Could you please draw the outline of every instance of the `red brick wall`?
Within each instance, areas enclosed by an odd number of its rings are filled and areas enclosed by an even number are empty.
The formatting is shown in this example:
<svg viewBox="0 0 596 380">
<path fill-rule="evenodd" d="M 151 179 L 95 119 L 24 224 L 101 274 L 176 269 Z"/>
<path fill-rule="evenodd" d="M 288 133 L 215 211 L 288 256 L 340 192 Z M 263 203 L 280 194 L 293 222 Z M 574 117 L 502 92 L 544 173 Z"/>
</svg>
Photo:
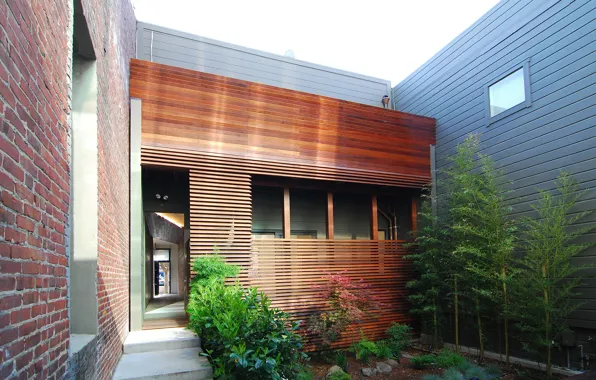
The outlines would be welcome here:
<svg viewBox="0 0 596 380">
<path fill-rule="evenodd" d="M 69 126 L 71 74 L 72 4 L 67 0 L 0 0 L 0 354 L 0 378 L 30 378 L 50 379 L 63 377 L 67 369 L 69 335 L 67 278 L 68 256 L 67 248 L 70 166 Z M 128 328 L 128 161 L 128 62 L 134 53 L 135 25 L 132 7 L 128 1 L 110 0 L 84 0 L 83 5 L 97 54 L 99 83 L 98 107 L 99 177 L 99 253 L 98 268 L 99 326 L 98 347 L 101 378 L 109 378 L 121 353 L 121 344 Z"/>
<path fill-rule="evenodd" d="M 24 377 L 40 374 L 40 378 L 48 379 L 65 374 L 67 363 L 68 334 L 66 229 L 69 203 L 69 168 L 70 156 L 68 116 L 69 108 L 70 68 L 69 35 L 70 11 L 67 2 L 0 0 L 0 192 L 0 326 L 0 378 L 5 379 L 18 375 Z"/>
</svg>

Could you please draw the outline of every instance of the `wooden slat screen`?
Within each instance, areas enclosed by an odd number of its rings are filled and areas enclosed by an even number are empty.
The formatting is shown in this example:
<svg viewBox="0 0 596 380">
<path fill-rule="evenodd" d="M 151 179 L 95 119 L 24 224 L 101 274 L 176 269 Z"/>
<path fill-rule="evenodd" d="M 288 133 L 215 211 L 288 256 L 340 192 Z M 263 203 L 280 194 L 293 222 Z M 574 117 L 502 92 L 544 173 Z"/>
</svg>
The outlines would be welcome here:
<svg viewBox="0 0 596 380">
<path fill-rule="evenodd" d="M 190 209 L 190 257 L 192 270 L 192 260 L 200 255 L 213 253 L 215 246 L 228 262 L 236 264 L 246 268 L 250 265 L 252 229 L 252 212 L 251 179 L 250 175 L 224 170 L 203 170 L 191 169 L 189 173 Z M 195 274 L 191 270 L 191 275 Z"/>
<path fill-rule="evenodd" d="M 228 262 L 241 266 L 240 281 L 249 286 L 256 286 L 270 296 L 274 306 L 292 314 L 294 318 L 306 321 L 313 312 L 324 309 L 325 303 L 316 297 L 317 291 L 311 286 L 324 283 L 324 271 L 335 273 L 343 271 L 355 280 L 361 280 L 370 285 L 384 306 L 352 330 L 357 333 L 361 330 L 369 339 L 380 339 L 392 322 L 410 322 L 405 284 L 412 276 L 409 262 L 403 259 L 404 252 L 403 241 L 348 240 L 296 239 L 252 239 L 252 215 L 251 176 L 228 167 L 213 167 L 195 159 L 189 172 L 190 218 L 190 265 L 197 256 L 212 253 L 215 245 Z M 348 346 L 352 341 L 346 337 L 337 346 Z"/>
<path fill-rule="evenodd" d="M 405 252 L 402 241 L 290 239 L 273 239 L 269 240 L 252 240 L 253 253 L 249 273 L 249 283 L 265 292 L 271 298 L 273 305 L 293 314 L 298 319 L 305 321 L 315 312 L 325 309 L 325 302 L 316 297 L 317 291 L 312 285 L 323 285 L 325 272 L 334 273 L 345 271 L 346 275 L 357 281 L 361 280 L 370 285 L 374 293 L 385 305 L 360 324 L 355 325 L 353 330 L 358 335 L 360 330 L 370 339 L 380 339 L 392 322 L 411 323 L 407 299 L 406 282 L 412 278 L 412 271 L 410 263 L 403 259 Z M 346 337 L 337 346 L 347 346 L 352 342 Z"/>
</svg>

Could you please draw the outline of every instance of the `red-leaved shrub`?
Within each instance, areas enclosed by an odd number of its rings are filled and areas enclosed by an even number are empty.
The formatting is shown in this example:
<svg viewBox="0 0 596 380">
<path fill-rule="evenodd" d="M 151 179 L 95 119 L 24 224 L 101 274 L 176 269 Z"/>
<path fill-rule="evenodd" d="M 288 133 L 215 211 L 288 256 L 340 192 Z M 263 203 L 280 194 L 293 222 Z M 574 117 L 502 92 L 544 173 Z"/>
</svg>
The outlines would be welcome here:
<svg viewBox="0 0 596 380">
<path fill-rule="evenodd" d="M 329 349 L 332 343 L 338 340 L 343 333 L 349 330 L 353 334 L 351 325 L 360 322 L 363 318 L 377 310 L 382 306 L 377 297 L 373 295 L 370 285 L 365 283 L 361 280 L 355 281 L 345 275 L 345 271 L 337 273 L 327 273 L 323 278 L 326 284 L 320 285 L 314 285 L 313 288 L 318 290 L 318 296 L 326 301 L 331 310 L 314 315 L 309 319 L 308 330 L 310 334 L 321 338 L 321 342 L 317 344 L 319 350 Z"/>
</svg>

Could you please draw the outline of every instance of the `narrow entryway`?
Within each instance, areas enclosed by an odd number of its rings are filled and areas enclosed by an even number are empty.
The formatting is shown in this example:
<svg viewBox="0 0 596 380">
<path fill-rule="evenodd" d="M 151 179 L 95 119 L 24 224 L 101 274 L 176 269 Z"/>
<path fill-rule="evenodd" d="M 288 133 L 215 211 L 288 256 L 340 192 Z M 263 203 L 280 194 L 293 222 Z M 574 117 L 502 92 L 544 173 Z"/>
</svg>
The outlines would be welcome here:
<svg viewBox="0 0 596 380">
<path fill-rule="evenodd" d="M 171 327 L 186 326 L 187 322 L 184 297 L 177 294 L 156 295 L 148 304 L 144 315 L 143 330 L 165 328 Z"/>
</svg>

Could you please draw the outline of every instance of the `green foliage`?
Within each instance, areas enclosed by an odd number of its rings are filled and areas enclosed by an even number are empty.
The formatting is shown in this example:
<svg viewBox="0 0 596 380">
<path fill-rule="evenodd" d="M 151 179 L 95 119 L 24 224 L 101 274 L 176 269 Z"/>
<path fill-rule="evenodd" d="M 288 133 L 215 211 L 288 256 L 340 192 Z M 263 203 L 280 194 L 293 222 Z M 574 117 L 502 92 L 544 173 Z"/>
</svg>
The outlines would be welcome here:
<svg viewBox="0 0 596 380">
<path fill-rule="evenodd" d="M 443 374 L 443 380 L 465 380 L 464 376 L 460 371 L 455 368 L 450 368 L 446 370 L 445 370 Z"/>
<path fill-rule="evenodd" d="M 596 228 L 596 224 L 589 224 L 582 227 L 573 226 L 590 212 L 574 212 L 575 207 L 585 192 L 580 191 L 577 183 L 568 173 L 561 173 L 555 182 L 556 188 L 556 195 L 548 191 L 539 189 L 540 199 L 532 206 L 537 214 L 537 218 L 524 218 L 523 224 L 522 246 L 526 252 L 521 261 L 523 282 L 520 288 L 520 302 L 518 311 L 519 327 L 524 334 L 526 349 L 546 352 L 547 377 L 552 375 L 552 343 L 560 333 L 568 328 L 565 320 L 580 304 L 573 299 L 576 294 L 575 288 L 583 281 L 575 274 L 589 267 L 580 265 L 573 259 L 588 247 L 588 244 L 576 243 L 578 237 Z"/>
<path fill-rule="evenodd" d="M 412 253 L 405 258 L 411 260 L 414 268 L 418 274 L 418 278 L 408 282 L 406 286 L 414 291 L 409 297 L 412 304 L 411 312 L 419 318 L 423 332 L 433 336 L 433 346 L 437 348 L 442 340 L 441 333 L 444 322 L 442 303 L 447 288 L 445 280 L 447 276 L 445 269 L 449 267 L 447 254 L 449 250 L 450 237 L 448 227 L 433 213 L 432 204 L 434 200 L 426 193 L 419 214 L 418 212 L 419 228 L 414 237 L 414 242 L 405 245 Z"/>
<path fill-rule="evenodd" d="M 425 355 L 421 355 L 415 356 L 410 359 L 411 364 L 416 368 L 421 369 L 431 368 L 431 367 L 435 366 L 436 362 L 436 356 L 431 354 L 427 354 Z"/>
<path fill-rule="evenodd" d="M 350 351 L 355 353 L 357 359 L 364 363 L 369 364 L 370 362 L 370 357 L 374 356 L 380 359 L 387 359 L 393 357 L 393 353 L 387 341 L 382 340 L 375 343 L 375 342 L 369 340 L 363 335 L 361 335 L 361 339 L 350 347 Z"/>
<path fill-rule="evenodd" d="M 389 338 L 387 341 L 387 344 L 391 352 L 395 357 L 399 358 L 402 351 L 410 346 L 411 336 L 411 327 L 408 325 L 396 323 L 393 323 L 391 327 L 387 331 Z"/>
<path fill-rule="evenodd" d="M 410 298 L 414 306 L 413 312 L 421 317 L 423 331 L 432 335 L 435 348 L 440 342 L 442 319 L 442 310 L 449 309 L 453 312 L 456 349 L 459 350 L 459 323 L 461 315 L 474 316 L 477 323 L 478 343 L 482 357 L 484 344 L 483 319 L 500 319 L 505 321 L 505 345 L 508 352 L 508 321 L 511 315 L 509 284 L 513 282 L 515 274 L 513 254 L 516 228 L 516 224 L 510 217 L 511 209 L 506 202 L 510 195 L 501 179 L 504 173 L 496 168 L 491 158 L 480 153 L 479 136 L 471 135 L 458 145 L 456 152 L 450 159 L 450 166 L 443 173 L 441 198 L 427 198 L 419 215 L 421 229 L 416 233 L 414 243 L 415 253 L 410 256 L 420 277 L 408 285 L 415 290 Z M 432 201 L 438 202 L 441 207 L 438 213 L 432 210 Z"/>
<path fill-rule="evenodd" d="M 460 355 L 455 352 L 445 349 L 436 356 L 436 366 L 440 368 L 446 368 L 459 367 L 463 365 L 466 361 L 464 357 Z"/>
<path fill-rule="evenodd" d="M 355 343 L 350 347 L 350 351 L 355 353 L 358 360 L 364 363 L 368 364 L 370 361 L 370 357 L 376 354 L 377 350 L 377 346 L 375 342 L 368 340 L 363 335 L 359 342 Z"/>
<path fill-rule="evenodd" d="M 296 380 L 313 380 L 315 379 L 315 375 L 313 371 L 311 369 L 304 367 L 296 374 Z"/>
<path fill-rule="evenodd" d="M 382 340 L 375 343 L 376 345 L 376 349 L 374 354 L 377 358 L 382 359 L 386 359 L 390 358 L 394 356 L 394 354 L 390 346 L 387 342 L 387 341 Z"/>
<path fill-rule="evenodd" d="M 510 321 L 515 321 L 521 342 L 529 351 L 543 353 L 547 366 L 547 376 L 551 376 L 552 349 L 561 332 L 567 328 L 565 320 L 579 306 L 576 288 L 581 284 L 584 270 L 593 266 L 580 265 L 577 256 L 589 246 L 578 238 L 596 228 L 596 224 L 581 221 L 590 212 L 578 212 L 576 206 L 584 194 L 570 175 L 562 173 L 555 182 L 557 191 L 538 190 L 540 199 L 533 205 L 534 215 L 517 222 L 512 216 L 511 204 L 519 203 L 507 189 L 504 173 L 498 169 L 491 158 L 480 153 L 479 136 L 471 135 L 457 147 L 456 153 L 450 159 L 448 169 L 441 172 L 440 197 L 427 197 L 418 216 L 420 229 L 414 234 L 415 240 L 409 247 L 413 253 L 408 256 L 420 276 L 407 284 L 414 291 L 410 297 L 413 307 L 412 312 L 420 318 L 423 332 L 432 335 L 435 348 L 440 343 L 443 312 L 452 313 L 456 352 L 459 348 L 459 329 L 462 316 L 475 320 L 481 357 L 484 352 L 484 326 L 487 320 L 498 324 L 503 334 L 505 357 L 509 360 Z M 421 357 L 414 360 L 425 366 L 427 358 Z"/>
<path fill-rule="evenodd" d="M 195 268 L 208 268 L 207 272 L 198 274 L 199 280 L 195 281 L 191 291 L 187 310 L 189 314 L 189 328 L 202 337 L 205 351 L 213 366 L 215 377 L 242 379 L 266 378 L 270 379 L 293 378 L 302 369 L 300 362 L 307 357 L 302 351 L 302 338 L 296 332 L 299 323 L 289 321 L 288 315 L 278 309 L 271 308 L 269 299 L 255 288 L 244 289 L 239 284 L 227 286 L 223 283 L 224 273 L 234 273 L 220 265 L 220 259 L 201 258 L 197 260 L 207 264 L 194 265 Z M 208 286 L 200 285 L 207 282 Z"/>
<path fill-rule="evenodd" d="M 467 379 L 474 378 L 474 377 L 478 379 L 479 380 L 484 380 L 488 379 L 488 376 L 484 369 L 479 367 L 473 366 L 464 371 L 465 377 Z"/>
<path fill-rule="evenodd" d="M 327 380 L 351 380 L 352 376 L 347 373 L 343 371 L 337 371 L 333 373 L 326 377 Z"/>
<path fill-rule="evenodd" d="M 335 355 L 335 364 L 339 366 L 343 371 L 347 371 L 348 367 L 348 360 L 346 352 L 342 350 L 338 350 Z"/>
<path fill-rule="evenodd" d="M 428 368 L 463 368 L 466 362 L 465 358 L 458 354 L 454 352 L 447 350 L 443 350 L 436 355 L 430 354 L 421 355 L 412 357 L 410 360 L 412 364 L 415 368 L 423 369 Z"/>
<path fill-rule="evenodd" d="M 214 282 L 223 282 L 228 277 L 236 277 L 239 272 L 238 266 L 227 264 L 223 258 L 224 257 L 219 256 L 216 248 L 214 248 L 214 254 L 202 256 L 196 259 L 193 263 L 193 271 L 197 273 L 191 282 L 191 286 L 199 285 L 202 286 L 208 286 Z"/>
<path fill-rule="evenodd" d="M 466 359 L 465 361 L 455 367 L 456 368 L 463 373 L 464 373 L 468 370 L 474 366 L 468 361 Z"/>
</svg>

